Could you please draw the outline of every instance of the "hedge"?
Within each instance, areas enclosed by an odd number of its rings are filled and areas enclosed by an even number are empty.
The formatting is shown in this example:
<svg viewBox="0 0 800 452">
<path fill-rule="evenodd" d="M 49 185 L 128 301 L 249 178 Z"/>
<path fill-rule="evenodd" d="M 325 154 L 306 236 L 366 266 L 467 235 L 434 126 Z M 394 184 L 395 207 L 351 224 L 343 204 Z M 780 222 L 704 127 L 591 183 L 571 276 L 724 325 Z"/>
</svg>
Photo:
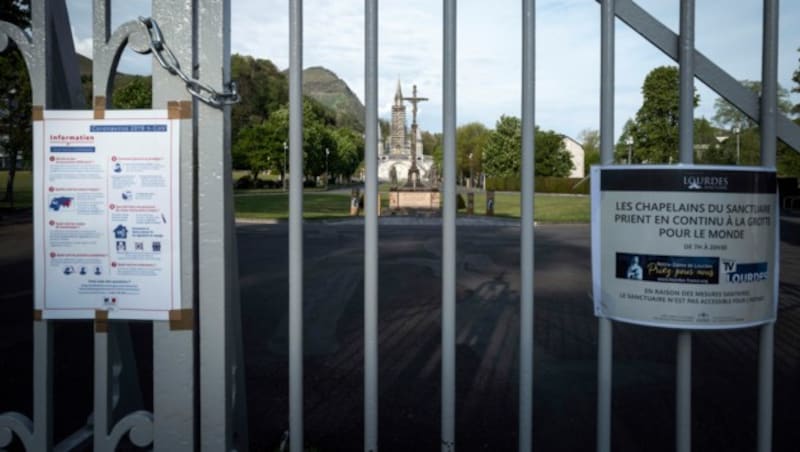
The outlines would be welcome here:
<svg viewBox="0 0 800 452">
<path fill-rule="evenodd" d="M 535 191 L 538 193 L 554 193 L 577 194 L 589 194 L 590 188 L 590 184 L 588 179 L 539 176 L 535 178 Z M 500 191 L 520 191 L 521 183 L 519 176 L 515 175 L 514 176 L 496 177 L 486 177 L 486 189 Z"/>
</svg>

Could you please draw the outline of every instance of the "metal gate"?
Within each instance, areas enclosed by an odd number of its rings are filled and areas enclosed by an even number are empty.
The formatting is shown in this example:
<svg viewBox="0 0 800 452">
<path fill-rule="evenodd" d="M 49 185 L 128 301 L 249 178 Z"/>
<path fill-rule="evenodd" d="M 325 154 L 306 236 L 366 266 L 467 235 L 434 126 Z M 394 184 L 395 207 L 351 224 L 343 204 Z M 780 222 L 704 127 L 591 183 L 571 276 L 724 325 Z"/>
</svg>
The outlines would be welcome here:
<svg viewBox="0 0 800 452">
<path fill-rule="evenodd" d="M 152 53 L 163 66 L 153 65 L 153 106 L 167 109 L 183 120 L 181 159 L 183 299 L 181 309 L 172 313 L 170 322 L 153 322 L 154 411 L 117 412 L 136 391 L 136 382 L 126 380 L 130 343 L 126 323 L 96 316 L 94 339 L 94 415 L 86 428 L 56 445 L 53 436 L 53 322 L 34 312 L 34 401 L 31 419 L 17 412 L 0 415 L 0 446 L 7 446 L 15 433 L 28 450 L 68 450 L 91 437 L 94 450 L 114 450 L 126 433 L 136 445 L 162 450 L 246 450 L 248 446 L 241 338 L 238 334 L 239 311 L 236 250 L 232 206 L 230 149 L 230 107 L 213 95 L 230 87 L 230 0 L 154 0 L 152 17 L 164 32 L 154 35 L 152 22 L 132 20 L 111 31 L 111 0 L 94 0 L 93 111 L 100 118 L 110 105 L 111 79 L 125 45 L 141 53 Z M 681 65 L 680 163 L 693 163 L 693 79 L 699 78 L 761 125 L 761 166 L 775 167 L 777 138 L 800 150 L 800 129 L 777 112 L 777 44 L 778 0 L 764 0 L 763 95 L 760 99 L 694 49 L 694 0 L 680 0 L 680 35 L 675 34 L 630 0 L 597 0 L 601 9 L 601 158 L 603 164 L 613 164 L 614 30 L 617 17 Z M 444 148 L 441 360 L 441 451 L 455 451 L 456 175 L 456 0 L 444 0 L 443 39 Z M 365 0 L 366 176 L 364 239 L 364 451 L 378 451 L 378 182 L 377 178 L 378 0 Z M 532 451 L 533 406 L 534 210 L 535 0 L 522 0 L 522 163 L 520 272 L 524 275 L 520 299 L 519 451 Z M 65 0 L 33 0 L 31 36 L 12 24 L 0 23 L 0 45 L 10 38 L 24 54 L 33 85 L 34 121 L 41 120 L 42 109 L 83 109 Z M 290 190 L 289 251 L 290 323 L 290 447 L 293 452 L 303 451 L 303 240 L 302 171 L 291 171 Z M 303 167 L 302 125 L 303 1 L 289 0 L 290 41 L 290 166 Z M 612 321 L 599 318 L 597 450 L 611 450 Z M 676 442 L 681 452 L 690 449 L 691 385 L 691 332 L 680 332 L 677 345 Z M 758 451 L 771 451 L 773 324 L 760 327 Z M 186 89 L 211 95 L 199 101 Z"/>
</svg>

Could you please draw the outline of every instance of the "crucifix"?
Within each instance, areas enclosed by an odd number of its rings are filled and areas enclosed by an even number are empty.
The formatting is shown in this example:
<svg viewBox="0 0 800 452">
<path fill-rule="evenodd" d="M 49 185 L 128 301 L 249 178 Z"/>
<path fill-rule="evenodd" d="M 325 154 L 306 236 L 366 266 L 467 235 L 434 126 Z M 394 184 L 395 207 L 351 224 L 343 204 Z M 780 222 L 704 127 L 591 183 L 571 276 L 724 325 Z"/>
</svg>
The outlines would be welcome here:
<svg viewBox="0 0 800 452">
<path fill-rule="evenodd" d="M 407 185 L 412 185 L 415 189 L 419 178 L 419 170 L 416 163 L 417 159 L 417 119 L 418 103 L 429 100 L 428 98 L 418 97 L 417 94 L 417 86 L 413 85 L 412 97 L 406 97 L 402 99 L 405 101 L 409 101 L 412 105 L 411 147 L 411 156 L 412 162 L 408 172 Z"/>
</svg>

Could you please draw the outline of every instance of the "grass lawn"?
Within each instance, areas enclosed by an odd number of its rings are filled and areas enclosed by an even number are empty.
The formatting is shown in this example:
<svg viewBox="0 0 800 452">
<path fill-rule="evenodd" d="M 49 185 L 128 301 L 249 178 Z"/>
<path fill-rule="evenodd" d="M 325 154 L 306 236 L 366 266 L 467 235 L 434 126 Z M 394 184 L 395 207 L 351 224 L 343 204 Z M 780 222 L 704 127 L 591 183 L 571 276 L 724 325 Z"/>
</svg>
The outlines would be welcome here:
<svg viewBox="0 0 800 452">
<path fill-rule="evenodd" d="M 239 191 L 234 199 L 236 215 L 238 218 L 261 219 L 288 219 L 288 193 L 282 192 L 243 193 Z M 309 219 L 333 218 L 349 216 L 350 197 L 345 194 L 331 194 L 305 193 L 303 205 L 304 218 Z"/>
<path fill-rule="evenodd" d="M 28 208 L 32 207 L 32 171 L 27 171 L 17 170 L 15 177 L 14 188 L 14 208 Z M 8 179 L 8 170 L 0 170 L 0 209 L 6 209 L 10 207 L 10 203 L 4 200 L 6 186 Z"/>
<path fill-rule="evenodd" d="M 537 194 L 535 200 L 535 221 L 553 223 L 590 222 L 589 196 L 566 196 L 546 194 Z M 237 217 L 255 219 L 288 219 L 288 193 L 278 190 L 250 190 L 237 192 L 235 198 L 235 208 Z M 348 217 L 350 198 L 348 194 L 320 192 L 324 189 L 307 189 L 304 196 L 304 217 L 310 219 Z M 15 181 L 15 208 L 30 208 L 32 204 L 32 171 L 17 171 Z M 497 192 L 495 196 L 495 215 L 500 217 L 519 218 L 519 194 L 511 192 Z M 475 192 L 475 215 L 485 215 L 485 192 Z M 388 208 L 388 184 L 384 184 L 380 187 L 382 208 Z M 7 179 L 7 171 L 0 171 L 0 199 L 3 195 Z M 0 209 L 8 208 L 10 203 L 0 200 Z M 460 210 L 459 214 L 464 215 L 466 210 Z"/>
<path fill-rule="evenodd" d="M 590 198 L 586 196 L 580 196 L 549 194 L 536 194 L 534 202 L 534 221 L 549 223 L 588 223 L 590 219 Z M 520 194 L 512 192 L 495 192 L 495 216 L 519 218 L 520 214 Z M 475 194 L 475 213 L 479 215 L 485 215 L 486 201 L 485 193 L 481 192 Z"/>
<path fill-rule="evenodd" d="M 584 223 L 590 221 L 589 196 L 567 196 L 540 194 L 535 197 L 535 220 L 540 222 L 555 223 Z M 288 194 L 280 191 L 239 191 L 235 197 L 235 208 L 237 217 L 253 219 L 288 219 Z M 349 196 L 345 194 L 329 194 L 306 192 L 304 196 L 304 218 L 313 219 L 345 217 L 349 216 Z M 495 214 L 500 217 L 519 218 L 519 193 L 496 193 L 495 202 Z M 485 215 L 485 193 L 475 193 L 475 215 Z M 381 203 L 384 208 L 388 207 L 388 195 L 381 193 Z M 459 214 L 464 215 L 466 210 L 461 210 Z"/>
</svg>

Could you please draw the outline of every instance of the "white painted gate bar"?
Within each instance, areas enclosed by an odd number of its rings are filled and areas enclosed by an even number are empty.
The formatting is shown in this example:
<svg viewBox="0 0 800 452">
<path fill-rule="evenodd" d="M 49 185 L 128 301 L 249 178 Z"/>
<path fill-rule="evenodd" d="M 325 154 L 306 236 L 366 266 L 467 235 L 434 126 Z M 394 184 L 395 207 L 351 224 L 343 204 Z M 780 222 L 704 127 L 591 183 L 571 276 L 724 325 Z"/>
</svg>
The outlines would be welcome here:
<svg viewBox="0 0 800 452">
<path fill-rule="evenodd" d="M 783 117 L 778 115 L 777 95 L 778 87 L 778 38 L 779 0 L 764 0 L 763 16 L 762 63 L 762 86 L 760 126 L 761 166 L 774 168 L 776 163 L 777 145 L 778 119 Z M 760 327 L 759 336 L 758 379 L 758 409 L 757 448 L 758 452 L 768 452 L 772 450 L 773 381 L 774 363 L 774 321 Z M 799 150 L 796 145 L 794 150 Z"/>
<path fill-rule="evenodd" d="M 442 351 L 441 398 L 441 452 L 452 452 L 455 448 L 455 389 L 456 379 L 455 370 L 456 362 L 456 216 L 457 209 L 456 188 L 456 31 L 457 21 L 456 0 L 444 0 L 443 25 L 443 189 L 442 216 L 442 314 L 441 347 Z"/>
<path fill-rule="evenodd" d="M 289 192 L 289 389 L 289 405 L 290 447 L 292 452 L 303 452 L 303 430 L 303 224 L 303 111 L 302 88 L 303 4 L 302 0 L 289 0 L 289 28 L 290 38 L 289 61 L 289 101 L 290 113 L 289 136 L 290 183 Z"/>
<path fill-rule="evenodd" d="M 365 154 L 364 161 L 366 169 L 364 227 L 364 314 L 364 452 L 374 452 L 378 451 L 378 418 L 379 414 L 378 395 L 378 273 L 378 210 L 380 206 L 378 187 L 378 36 L 378 0 L 365 0 Z"/>
<path fill-rule="evenodd" d="M 615 0 L 602 0 L 601 5 L 601 35 L 600 52 L 601 56 L 600 113 L 600 164 L 607 165 L 614 163 L 614 99 L 615 77 Z M 613 325 L 610 319 L 604 318 L 598 318 L 598 371 L 597 434 L 597 452 L 611 452 L 612 390 L 613 350 Z"/>
<path fill-rule="evenodd" d="M 534 209 L 535 139 L 535 30 L 535 0 L 523 0 L 522 9 L 522 98 L 521 177 L 522 181 L 520 201 L 520 260 L 521 286 L 519 315 L 520 319 L 519 417 L 519 452 L 530 452 L 532 447 L 533 421 L 534 325 Z"/>
<path fill-rule="evenodd" d="M 694 160 L 693 126 L 694 122 L 694 83 L 695 65 L 694 61 L 695 39 L 695 4 L 694 0 L 681 0 L 679 12 L 679 25 L 680 29 L 679 40 L 679 161 L 683 164 L 692 164 Z M 677 335 L 676 358 L 676 451 L 681 452 L 689 452 L 691 448 L 691 409 L 692 333 L 688 331 L 679 331 Z"/>
</svg>

